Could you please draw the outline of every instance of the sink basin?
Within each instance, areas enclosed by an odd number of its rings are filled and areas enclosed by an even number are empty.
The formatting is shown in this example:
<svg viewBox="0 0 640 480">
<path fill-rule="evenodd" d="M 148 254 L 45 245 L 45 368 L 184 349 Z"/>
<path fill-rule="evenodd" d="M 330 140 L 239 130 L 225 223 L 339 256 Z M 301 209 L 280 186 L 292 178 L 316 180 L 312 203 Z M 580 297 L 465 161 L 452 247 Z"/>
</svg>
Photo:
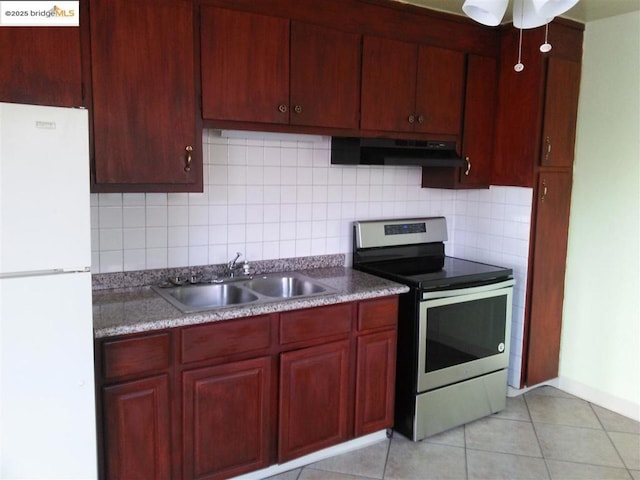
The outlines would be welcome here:
<svg viewBox="0 0 640 480">
<path fill-rule="evenodd" d="M 256 301 L 259 297 L 253 293 L 236 285 L 226 284 L 203 284 L 201 285 L 193 285 L 168 288 L 163 288 L 151 287 L 159 294 L 175 306 L 184 312 L 188 313 L 215 308 L 235 305 L 249 303 Z"/>
<path fill-rule="evenodd" d="M 214 280 L 222 283 L 192 284 L 165 287 L 151 286 L 153 290 L 184 313 L 189 313 L 247 304 L 256 305 L 280 300 L 333 293 L 333 289 L 295 272 L 271 274 L 247 280 L 248 277 Z"/>
<path fill-rule="evenodd" d="M 275 276 L 271 277 L 257 278 L 244 283 L 246 287 L 257 293 L 268 297 L 279 298 L 289 298 L 293 297 L 315 295 L 326 292 L 326 288 L 311 281 L 294 276 Z"/>
</svg>

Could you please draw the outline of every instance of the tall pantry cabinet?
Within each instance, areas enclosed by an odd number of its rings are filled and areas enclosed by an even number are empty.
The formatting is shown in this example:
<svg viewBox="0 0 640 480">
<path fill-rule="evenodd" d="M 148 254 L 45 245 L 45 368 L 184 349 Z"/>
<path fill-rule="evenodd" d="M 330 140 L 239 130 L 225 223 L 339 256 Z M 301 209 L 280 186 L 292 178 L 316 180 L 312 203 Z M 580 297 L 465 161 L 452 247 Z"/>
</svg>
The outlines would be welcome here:
<svg viewBox="0 0 640 480">
<path fill-rule="evenodd" d="M 534 385 L 555 377 L 558 373 L 565 271 L 575 137 L 581 65 L 583 26 L 572 22 L 556 20 L 549 27 L 549 40 L 554 49 L 547 55 L 540 53 L 539 47 L 544 41 L 544 28 L 524 31 L 522 54 L 525 70 L 519 73 L 514 72 L 513 67 L 518 49 L 518 31 L 512 28 L 502 31 L 500 80 L 493 176 L 492 184 L 532 187 L 534 194 L 531 228 L 522 374 L 521 385 Z"/>
</svg>

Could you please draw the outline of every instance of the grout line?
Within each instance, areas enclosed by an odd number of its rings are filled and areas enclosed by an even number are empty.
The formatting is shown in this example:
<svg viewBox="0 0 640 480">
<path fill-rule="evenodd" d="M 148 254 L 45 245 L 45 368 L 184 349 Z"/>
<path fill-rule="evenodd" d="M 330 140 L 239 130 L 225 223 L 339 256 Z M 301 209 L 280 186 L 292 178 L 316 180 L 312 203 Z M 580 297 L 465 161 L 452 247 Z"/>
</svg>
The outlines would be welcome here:
<svg viewBox="0 0 640 480">
<path fill-rule="evenodd" d="M 593 405 L 591 402 L 587 402 L 592 412 L 593 412 L 601 426 L 613 448 L 621 461 L 622 464 L 632 478 L 634 478 L 631 473 L 630 469 L 624 459 L 616 444 L 611 437 L 609 430 L 605 426 L 597 413 L 593 407 Z M 623 431 L 619 433 L 624 433 Z"/>
<path fill-rule="evenodd" d="M 390 429 L 391 435 L 388 440 L 387 451 L 385 458 L 385 460 L 381 479 L 384 479 L 386 475 L 387 468 L 390 454 L 391 447 L 395 434 L 395 433 L 392 428 L 391 431 Z"/>
<path fill-rule="evenodd" d="M 535 423 L 532 418 L 527 399 L 526 395 L 523 395 L 523 398 L 532 427 L 542 458 L 543 459 L 548 478 L 551 479 L 553 478 L 550 470 L 549 465 L 545 456 L 544 450 L 541 444 L 540 440 Z"/>
<path fill-rule="evenodd" d="M 463 429 L 463 441 L 464 447 L 465 469 L 465 475 L 467 480 L 469 479 L 469 472 L 468 451 L 467 445 L 466 432 L 467 424 L 464 424 Z"/>
</svg>

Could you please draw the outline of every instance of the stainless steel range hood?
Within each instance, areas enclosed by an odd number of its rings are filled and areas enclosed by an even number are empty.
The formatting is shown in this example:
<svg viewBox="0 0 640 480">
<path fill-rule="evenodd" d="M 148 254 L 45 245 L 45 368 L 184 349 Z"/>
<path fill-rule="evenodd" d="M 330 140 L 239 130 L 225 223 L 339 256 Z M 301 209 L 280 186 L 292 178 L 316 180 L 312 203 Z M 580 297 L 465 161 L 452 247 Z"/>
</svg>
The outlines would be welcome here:
<svg viewBox="0 0 640 480">
<path fill-rule="evenodd" d="M 451 141 L 428 141 L 375 138 L 332 137 L 331 156 L 331 163 L 345 165 L 379 165 L 402 166 L 447 167 L 464 167 L 467 163 L 456 153 L 456 143 Z"/>
</svg>

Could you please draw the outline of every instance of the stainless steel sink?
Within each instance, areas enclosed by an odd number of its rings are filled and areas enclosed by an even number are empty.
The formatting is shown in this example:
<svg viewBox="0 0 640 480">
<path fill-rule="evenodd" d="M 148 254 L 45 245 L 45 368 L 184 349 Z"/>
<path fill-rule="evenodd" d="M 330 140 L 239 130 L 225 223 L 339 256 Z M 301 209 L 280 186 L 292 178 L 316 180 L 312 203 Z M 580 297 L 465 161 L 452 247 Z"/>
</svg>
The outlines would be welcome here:
<svg viewBox="0 0 640 480">
<path fill-rule="evenodd" d="M 334 293 L 335 290 L 301 274 L 293 272 L 270 274 L 250 279 L 242 278 L 216 279 L 213 283 L 164 287 L 153 286 L 152 289 L 184 313 L 188 313 L 247 304 L 259 304 L 281 300 Z"/>
<path fill-rule="evenodd" d="M 275 276 L 271 277 L 256 278 L 243 284 L 253 291 L 265 296 L 279 298 L 289 298 L 293 297 L 315 295 L 326 292 L 326 288 L 308 280 L 293 276 Z"/>
<path fill-rule="evenodd" d="M 260 298 L 252 292 L 236 285 L 226 284 L 198 284 L 165 288 L 151 287 L 160 295 L 182 311 L 188 313 L 216 308 L 249 303 L 257 301 Z"/>
</svg>

